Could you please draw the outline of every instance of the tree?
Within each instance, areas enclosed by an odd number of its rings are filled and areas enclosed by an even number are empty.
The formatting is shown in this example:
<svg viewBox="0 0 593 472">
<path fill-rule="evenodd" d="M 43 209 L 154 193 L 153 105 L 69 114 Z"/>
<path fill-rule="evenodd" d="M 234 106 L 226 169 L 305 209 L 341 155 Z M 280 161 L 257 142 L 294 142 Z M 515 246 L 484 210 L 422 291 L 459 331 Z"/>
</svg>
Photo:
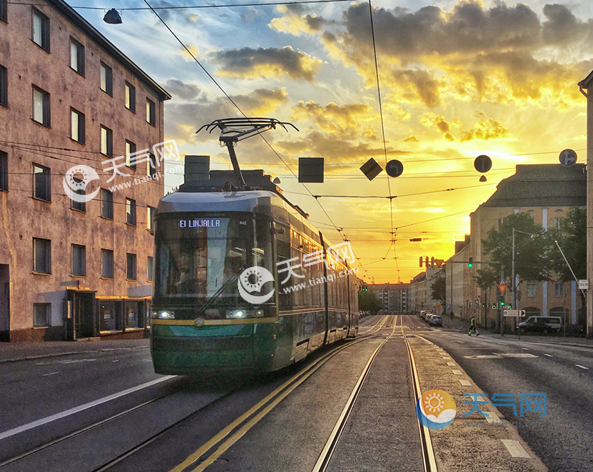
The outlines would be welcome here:
<svg viewBox="0 0 593 472">
<path fill-rule="evenodd" d="M 562 250 L 575 275 L 579 279 L 587 279 L 587 213 L 586 208 L 573 207 L 569 211 L 566 216 L 560 220 L 559 228 L 554 228 L 548 231 L 548 236 L 551 248 L 549 259 L 550 269 L 556 272 L 559 281 L 566 282 L 574 280 L 572 273 L 556 244 L 556 240 Z M 584 308 L 579 315 L 579 324 L 586 324 L 586 311 Z M 581 298 L 582 308 L 586 307 L 586 298 L 582 291 L 578 290 Z"/>
<path fill-rule="evenodd" d="M 512 270 L 512 241 L 513 227 L 515 230 L 515 274 L 519 274 L 521 278 L 526 280 L 541 281 L 550 280 L 548 261 L 550 250 L 549 240 L 545 235 L 543 227 L 535 222 L 531 215 L 527 213 L 516 213 L 506 217 L 498 228 L 494 228 L 489 231 L 486 239 L 482 240 L 483 251 L 491 260 L 503 263 L 503 276 L 510 278 Z M 498 279 L 496 274 L 500 274 L 500 267 L 491 267 L 478 271 L 477 283 L 483 288 L 488 288 L 483 285 L 492 286 Z"/>
<path fill-rule="evenodd" d="M 370 311 L 372 315 L 375 315 L 378 311 L 382 309 L 382 303 L 379 301 L 374 292 L 368 291 L 360 290 L 358 296 L 359 310 L 364 311 Z"/>
<path fill-rule="evenodd" d="M 568 261 L 578 279 L 587 279 L 587 246 L 586 223 L 587 219 L 586 208 L 572 207 L 565 217 L 561 219 L 559 228 L 551 229 L 548 233 L 551 248 L 550 255 L 550 268 L 557 273 L 560 281 L 565 282 L 575 280 L 567 264 L 555 243 L 557 241 Z"/>
<path fill-rule="evenodd" d="M 444 276 L 440 276 L 434 280 L 431 287 L 431 298 L 434 300 L 438 300 L 442 302 L 446 301 L 446 279 Z"/>
</svg>

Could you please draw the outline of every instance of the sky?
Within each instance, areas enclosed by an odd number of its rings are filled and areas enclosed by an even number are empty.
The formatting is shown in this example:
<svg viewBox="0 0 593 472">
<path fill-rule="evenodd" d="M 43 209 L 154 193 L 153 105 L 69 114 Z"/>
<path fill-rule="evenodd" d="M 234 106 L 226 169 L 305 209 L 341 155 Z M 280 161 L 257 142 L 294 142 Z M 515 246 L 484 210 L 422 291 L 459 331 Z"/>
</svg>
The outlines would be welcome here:
<svg viewBox="0 0 593 472">
<path fill-rule="evenodd" d="M 108 3 L 102 0 L 70 4 L 174 97 L 165 104 L 165 137 L 177 141 L 182 154 L 210 154 L 212 169 L 230 169 L 228 151 L 219 145 L 217 132 L 195 134 L 198 128 L 217 119 L 243 116 L 225 94 L 248 116 L 271 117 L 294 124 L 300 131 L 277 129 L 266 132 L 271 148 L 258 136 L 239 143 L 236 150 L 242 169 L 262 169 L 280 180 L 286 197 L 310 214 L 310 220 L 334 243 L 349 239 L 360 265 L 359 274 L 367 283 L 405 283 L 422 271 L 417 261 L 423 256 L 447 259 L 454 254 L 454 243 L 470 230 L 469 214 L 492 195 L 501 180 L 513 174 L 517 164 L 555 164 L 562 149 L 575 149 L 579 162 L 586 162 L 586 100 L 576 84 L 593 70 L 593 2 L 495 1 L 372 1 L 372 17 L 368 3 L 338 1 L 319 4 L 262 5 L 242 7 L 165 9 L 170 6 L 223 5 L 231 2 L 165 1 L 148 0 L 162 18 L 215 80 L 211 79 L 150 10 L 126 10 L 147 6 L 138 0 Z M 325 157 L 325 183 L 303 184 L 297 182 L 299 157 Z M 358 169 L 372 157 L 384 168 L 387 161 L 398 159 L 405 167 L 402 175 L 394 179 L 383 172 L 370 182 Z M 485 183 L 473 166 L 476 156 L 486 154 L 493 160 Z M 102 20 L 105 11 L 113 7 L 122 10 L 123 25 L 107 25 Z M 182 183 L 181 175 L 166 180 L 166 191 Z M 79 9 L 77 5 L 104 7 L 104 10 Z"/>
</svg>

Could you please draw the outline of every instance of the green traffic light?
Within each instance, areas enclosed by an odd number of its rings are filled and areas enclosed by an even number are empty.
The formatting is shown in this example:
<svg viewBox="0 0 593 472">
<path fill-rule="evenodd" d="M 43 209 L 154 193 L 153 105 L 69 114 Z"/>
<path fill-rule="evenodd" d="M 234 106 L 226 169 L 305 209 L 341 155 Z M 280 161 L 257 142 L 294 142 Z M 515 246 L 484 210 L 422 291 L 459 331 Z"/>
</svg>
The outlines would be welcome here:
<svg viewBox="0 0 593 472">
<path fill-rule="evenodd" d="M 473 257 L 469 257 L 468 268 L 472 268 L 473 266 Z"/>
<path fill-rule="evenodd" d="M 505 302 L 503 301 L 501 301 L 500 304 L 502 306 L 504 306 Z"/>
</svg>

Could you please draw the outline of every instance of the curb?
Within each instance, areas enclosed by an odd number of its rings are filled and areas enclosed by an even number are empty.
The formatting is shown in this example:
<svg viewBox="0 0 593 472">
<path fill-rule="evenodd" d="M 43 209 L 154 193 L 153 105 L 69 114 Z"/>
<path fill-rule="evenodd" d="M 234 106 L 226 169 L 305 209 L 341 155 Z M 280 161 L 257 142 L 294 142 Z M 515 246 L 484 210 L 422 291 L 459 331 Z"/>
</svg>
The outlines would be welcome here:
<svg viewBox="0 0 593 472">
<path fill-rule="evenodd" d="M 22 357 L 16 358 L 0 359 L 0 364 L 17 362 L 33 360 L 56 357 L 63 357 L 72 355 L 85 354 L 114 351 L 117 350 L 132 350 L 149 349 L 149 347 L 142 347 L 140 348 L 111 348 L 97 349 L 81 351 L 71 351 L 59 353 L 45 354 L 29 356 Z"/>
</svg>

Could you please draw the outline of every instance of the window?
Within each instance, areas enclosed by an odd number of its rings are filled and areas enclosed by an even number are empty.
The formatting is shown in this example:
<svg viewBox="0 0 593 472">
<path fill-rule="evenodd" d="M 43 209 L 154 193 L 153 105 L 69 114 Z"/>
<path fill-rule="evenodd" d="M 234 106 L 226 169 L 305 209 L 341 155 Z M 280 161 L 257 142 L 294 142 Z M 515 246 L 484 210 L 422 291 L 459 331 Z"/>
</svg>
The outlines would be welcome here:
<svg viewBox="0 0 593 472">
<path fill-rule="evenodd" d="M 82 113 L 74 109 L 71 109 L 71 139 L 80 143 L 84 145 L 85 139 L 85 115 Z"/>
<path fill-rule="evenodd" d="M 147 175 L 152 176 L 156 175 L 156 158 L 154 154 L 149 152 L 148 154 L 147 169 Z"/>
<path fill-rule="evenodd" d="M 8 155 L 6 152 L 0 151 L 0 190 L 8 191 Z"/>
<path fill-rule="evenodd" d="M 126 165 L 132 169 L 136 169 L 136 144 L 132 142 L 126 140 Z"/>
<path fill-rule="evenodd" d="M 148 230 L 154 230 L 153 221 L 155 207 L 147 206 L 146 222 L 146 226 Z"/>
<path fill-rule="evenodd" d="M 101 193 L 101 217 L 109 219 L 113 219 L 113 193 L 110 191 L 102 188 Z"/>
<path fill-rule="evenodd" d="M 51 241 L 44 239 L 33 238 L 34 254 L 34 261 L 33 268 L 34 272 L 41 274 L 51 274 Z"/>
<path fill-rule="evenodd" d="M 34 86 L 33 89 L 33 119 L 38 122 L 48 127 L 50 126 L 50 94 L 41 89 Z"/>
<path fill-rule="evenodd" d="M 112 130 L 104 126 L 101 126 L 101 153 L 112 158 L 113 154 L 113 135 Z"/>
<path fill-rule="evenodd" d="M 113 250 L 103 249 L 101 250 L 102 256 L 102 264 L 101 277 L 106 278 L 114 278 L 114 255 Z"/>
<path fill-rule="evenodd" d="M 127 254 L 127 279 L 130 280 L 136 280 L 136 254 Z"/>
<path fill-rule="evenodd" d="M 71 198 L 71 209 L 77 210 L 79 211 L 86 212 L 86 201 L 81 198 L 80 201 L 75 199 Z M 76 184 L 81 184 L 80 187 L 82 188 L 72 189 L 74 194 L 79 195 L 84 198 L 86 194 L 86 189 L 84 185 L 82 180 L 78 178 L 72 178 Z"/>
<path fill-rule="evenodd" d="M 49 18 L 38 10 L 33 8 L 33 25 L 32 38 L 35 43 L 44 49 L 49 52 L 50 48 L 50 29 Z"/>
<path fill-rule="evenodd" d="M 84 46 L 73 38 L 71 38 L 70 45 L 70 67 L 84 77 L 85 73 L 85 61 Z"/>
<path fill-rule="evenodd" d="M 7 70 L 4 66 L 0 66 L 0 105 L 7 107 L 8 105 L 8 85 Z"/>
<path fill-rule="evenodd" d="M 125 81 L 125 104 L 126 108 L 133 112 L 137 111 L 136 110 L 136 102 L 135 87 L 129 83 Z"/>
<path fill-rule="evenodd" d="M 536 285 L 534 284 L 527 284 L 526 287 L 527 293 L 527 297 L 535 297 L 536 295 Z"/>
<path fill-rule="evenodd" d="M 560 228 L 560 218 L 554 218 L 554 228 Z"/>
<path fill-rule="evenodd" d="M 44 327 L 49 326 L 49 316 L 51 312 L 51 304 L 47 303 L 36 303 L 32 306 L 34 307 L 34 312 L 33 327 Z"/>
<path fill-rule="evenodd" d="M 126 198 L 126 223 L 130 225 L 136 225 L 136 204 L 135 200 L 130 199 Z"/>
<path fill-rule="evenodd" d="M 555 297 L 564 297 L 564 285 L 562 284 L 555 284 Z"/>
<path fill-rule="evenodd" d="M 150 256 L 149 256 L 147 260 L 147 280 L 149 281 L 153 281 L 154 263 L 154 258 Z"/>
<path fill-rule="evenodd" d="M 7 0 L 0 0 L 0 20 L 7 22 Z"/>
<path fill-rule="evenodd" d="M 46 167 L 35 164 L 33 166 L 33 197 L 38 199 L 47 201 L 51 201 L 51 180 L 50 169 Z"/>
<path fill-rule="evenodd" d="M 153 126 L 155 126 L 155 120 L 156 122 L 155 113 L 155 103 L 151 100 L 147 98 L 146 107 L 146 121 Z"/>
<path fill-rule="evenodd" d="M 81 245 L 76 245 L 72 244 L 72 275 L 77 276 L 86 276 L 86 247 Z"/>
<path fill-rule="evenodd" d="M 100 87 L 103 91 L 112 96 L 112 88 L 113 90 L 112 81 L 112 69 L 104 63 L 101 63 L 101 82 Z"/>
</svg>

